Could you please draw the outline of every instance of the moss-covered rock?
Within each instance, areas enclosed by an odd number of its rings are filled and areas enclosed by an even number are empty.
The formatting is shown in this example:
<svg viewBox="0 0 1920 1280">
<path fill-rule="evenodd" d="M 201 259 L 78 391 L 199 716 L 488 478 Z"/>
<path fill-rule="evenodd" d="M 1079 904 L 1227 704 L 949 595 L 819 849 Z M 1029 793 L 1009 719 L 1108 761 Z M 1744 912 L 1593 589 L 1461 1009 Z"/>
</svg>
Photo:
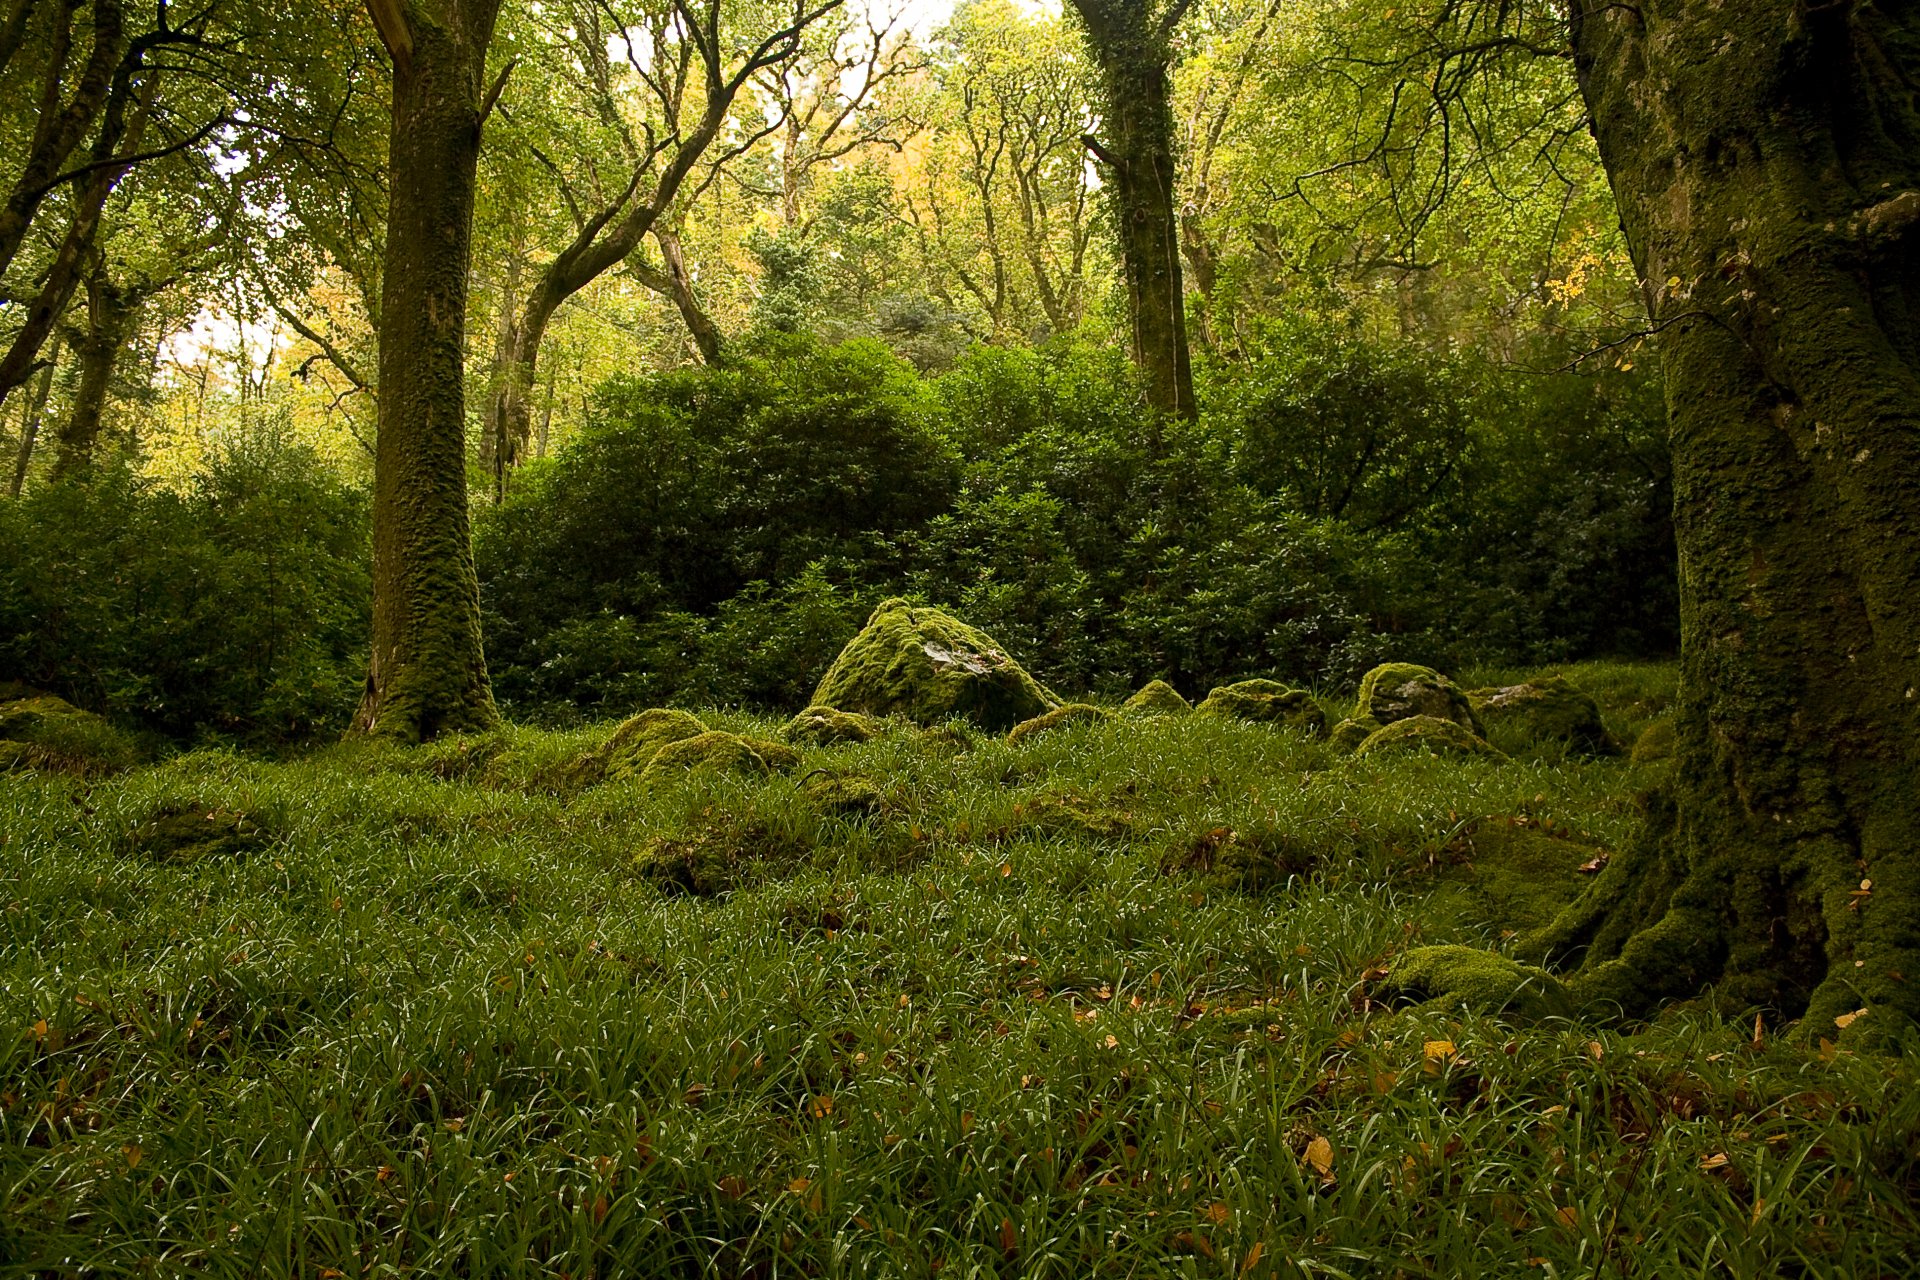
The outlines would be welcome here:
<svg viewBox="0 0 1920 1280">
<path fill-rule="evenodd" d="M 1384 727 L 1369 717 L 1341 720 L 1330 733 L 1331 744 L 1339 751 L 1346 754 L 1353 754 L 1376 732 Z"/>
<path fill-rule="evenodd" d="M 1552 675 L 1510 686 L 1469 691 L 1468 695 L 1473 711 L 1489 735 L 1527 744 L 1565 744 L 1571 751 L 1594 756 L 1617 756 L 1623 752 L 1620 743 L 1606 727 L 1596 700 L 1560 676 Z"/>
<path fill-rule="evenodd" d="M 37 694 L 0 703 L 0 770 L 17 768 L 64 772 L 86 777 L 124 770 L 140 763 L 144 756 L 138 741 L 100 716 L 75 707 L 59 697 Z"/>
<path fill-rule="evenodd" d="M 1438 754 L 1450 754 L 1501 759 L 1506 757 L 1481 738 L 1452 720 L 1432 716 L 1416 715 L 1389 723 L 1369 736 L 1355 752 L 1360 756 L 1422 749 Z"/>
<path fill-rule="evenodd" d="M 1476 717 L 1467 694 L 1445 676 L 1429 667 L 1404 663 L 1388 663 L 1373 668 L 1363 678 L 1359 693 L 1357 718 L 1371 719 L 1383 727 L 1406 718 L 1424 716 L 1453 721 L 1481 739 L 1486 736 L 1484 728 Z"/>
<path fill-rule="evenodd" d="M 814 704 L 877 716 L 899 715 L 926 726 L 957 717 L 966 718 L 992 731 L 1003 731 L 1054 708 L 1060 701 L 1018 664 L 992 638 L 943 611 L 894 599 L 880 605 L 827 671 L 811 700 Z"/>
<path fill-rule="evenodd" d="M 1070 703 L 1060 706 L 1015 726 L 1008 734 L 1009 741 L 1017 742 L 1035 737 L 1052 729 L 1075 723 L 1095 723 L 1112 719 L 1112 712 L 1091 704 Z"/>
<path fill-rule="evenodd" d="M 1306 691 L 1289 687 L 1271 680 L 1254 679 L 1214 688 L 1196 710 L 1196 714 L 1278 725 L 1299 730 L 1311 736 L 1323 736 L 1326 731 L 1326 714 Z"/>
<path fill-rule="evenodd" d="M 1128 716 L 1157 716 L 1186 714 L 1192 710 L 1192 705 L 1166 681 L 1156 679 L 1144 686 L 1125 701 L 1120 712 Z"/>
<path fill-rule="evenodd" d="M 1669 760 L 1673 755 L 1676 744 L 1676 731 L 1674 717 L 1663 716 L 1649 723 L 1636 740 L 1632 749 L 1630 757 L 1633 763 L 1640 764 Z"/>
<path fill-rule="evenodd" d="M 849 818 L 872 817 L 881 814 L 886 807 L 884 790 L 870 778 L 857 774 L 816 773 L 803 780 L 802 792 L 810 803 L 821 812 L 832 816 Z"/>
<path fill-rule="evenodd" d="M 798 751 L 784 743 L 751 735 L 742 735 L 742 739 L 774 773 L 789 773 L 799 766 L 802 758 Z"/>
<path fill-rule="evenodd" d="M 766 775 L 778 771 L 762 752 L 768 743 L 750 740 L 737 734 L 715 730 L 671 741 L 658 748 L 640 774 L 641 780 L 649 782 L 666 781 L 693 771 Z M 780 751 L 792 754 L 790 748 L 779 747 Z"/>
<path fill-rule="evenodd" d="M 273 842 L 270 833 L 250 815 L 224 806 L 174 802 L 157 808 L 133 828 L 126 842 L 132 852 L 157 861 L 183 863 L 218 857 L 239 858 L 264 849 Z"/>
<path fill-rule="evenodd" d="M 707 733 L 709 728 L 693 714 L 677 709 L 654 708 L 642 712 L 621 723 L 601 747 L 581 759 L 581 772 L 597 778 L 620 779 L 640 775 L 663 746 Z"/>
<path fill-rule="evenodd" d="M 820 747 L 869 741 L 885 732 L 885 723 L 876 717 L 840 710 L 832 706 L 809 706 L 790 720 L 781 731 L 787 741 Z"/>
<path fill-rule="evenodd" d="M 1178 840 L 1169 846 L 1160 859 L 1161 874 L 1187 874 L 1196 876 L 1209 887 L 1253 894 L 1284 887 L 1294 878 L 1311 872 L 1319 857 L 1310 841 L 1293 832 L 1267 827 L 1239 829 L 1222 826 L 1207 829 Z"/>
<path fill-rule="evenodd" d="M 1500 1014 L 1526 1020 L 1572 1015 L 1574 1005 L 1562 985 L 1545 970 L 1517 962 L 1490 951 L 1458 945 L 1415 948 L 1395 959 L 1384 985 L 1384 994 L 1444 1007 Z"/>
<path fill-rule="evenodd" d="M 709 897 L 772 874 L 793 869 L 807 858 L 813 847 L 797 832 L 759 820 L 730 820 L 682 835 L 662 835 L 649 840 L 634 858 L 634 871 L 665 893 Z"/>
</svg>

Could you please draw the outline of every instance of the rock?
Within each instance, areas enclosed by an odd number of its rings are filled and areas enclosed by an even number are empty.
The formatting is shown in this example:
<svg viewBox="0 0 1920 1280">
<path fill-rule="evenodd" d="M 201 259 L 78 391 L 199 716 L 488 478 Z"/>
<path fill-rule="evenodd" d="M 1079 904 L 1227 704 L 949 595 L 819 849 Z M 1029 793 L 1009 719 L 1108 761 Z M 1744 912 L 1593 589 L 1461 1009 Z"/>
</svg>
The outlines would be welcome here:
<svg viewBox="0 0 1920 1280">
<path fill-rule="evenodd" d="M 798 753 L 783 745 L 722 731 L 707 731 L 692 737 L 677 739 L 659 747 L 640 775 L 644 782 L 666 781 L 695 771 L 766 775 L 792 767 L 799 761 Z"/>
<path fill-rule="evenodd" d="M 1620 743 L 1606 728 L 1596 700 L 1560 676 L 1553 675 L 1506 687 L 1472 690 L 1467 694 L 1478 720 L 1493 734 L 1509 734 L 1530 744 L 1564 743 L 1571 750 L 1592 756 L 1617 756 L 1623 752 Z"/>
<path fill-rule="evenodd" d="M 1435 753 L 1480 756 L 1493 759 L 1506 759 L 1503 755 L 1480 737 L 1451 720 L 1433 716 L 1417 715 L 1389 723 L 1370 735 L 1355 752 L 1360 756 L 1413 749 L 1424 749 Z"/>
<path fill-rule="evenodd" d="M 1370 719 L 1385 727 L 1397 721 L 1417 716 L 1427 716 L 1452 721 L 1477 737 L 1485 738 L 1485 730 L 1475 715 L 1468 695 L 1444 675 L 1428 667 L 1403 663 L 1389 663 L 1374 668 L 1365 675 L 1360 688 L 1356 719 Z"/>
<path fill-rule="evenodd" d="M 1631 752 L 1631 761 L 1636 764 L 1649 763 L 1668 760 L 1672 757 L 1676 744 L 1676 726 L 1672 716 L 1663 716 L 1649 723 L 1636 740 Z"/>
<path fill-rule="evenodd" d="M 1545 970 L 1508 959 L 1492 952 L 1463 945 L 1417 947 L 1395 958 L 1385 984 L 1386 994 L 1449 1009 L 1463 1008 L 1528 1020 L 1572 1015 L 1574 1005 L 1562 985 Z"/>
<path fill-rule="evenodd" d="M 1197 714 L 1279 725 L 1300 730 L 1311 736 L 1323 736 L 1326 732 L 1326 714 L 1306 691 L 1292 688 L 1271 680 L 1254 679 L 1214 688 L 1196 710 Z"/>
<path fill-rule="evenodd" d="M 916 607 L 896 598 L 882 603 L 828 669 L 811 700 L 814 704 L 875 716 L 900 715 L 925 726 L 962 716 L 991 731 L 1003 731 L 1054 708 L 1060 702 L 988 636 L 938 608 Z"/>
<path fill-rule="evenodd" d="M 1192 710 L 1192 705 L 1167 682 L 1157 679 L 1144 686 L 1123 703 L 1121 714 L 1129 716 L 1153 716 L 1186 714 Z"/>
<path fill-rule="evenodd" d="M 1089 704 L 1064 704 L 1039 716 L 1016 725 L 1008 734 L 1009 742 L 1017 742 L 1034 737 L 1060 726 L 1078 723 L 1093 723 L 1113 719 L 1112 713 L 1103 708 Z"/>
<path fill-rule="evenodd" d="M 139 763 L 144 755 L 137 741 L 100 716 L 83 710 L 54 695 L 38 694 L 0 703 L 0 769 L 20 768 L 55 771 L 87 776 L 120 771 Z"/>
<path fill-rule="evenodd" d="M 582 759 L 582 764 L 587 771 L 609 779 L 619 779 L 640 775 L 663 746 L 707 733 L 707 726 L 696 717 L 684 711 L 665 708 L 652 708 L 622 722 L 603 746 Z"/>
<path fill-rule="evenodd" d="M 271 843 L 271 836 L 249 815 L 219 805 L 170 804 L 157 809 L 133 829 L 129 842 L 136 853 L 163 862 L 191 862 L 210 857 L 241 857 L 265 848 Z"/>
<path fill-rule="evenodd" d="M 1345 754 L 1353 754 L 1373 734 L 1384 726 L 1367 716 L 1366 718 L 1342 720 L 1331 732 L 1330 741 L 1335 748 Z"/>
<path fill-rule="evenodd" d="M 852 818 L 873 817 L 885 809 L 885 796 L 881 787 L 871 779 L 857 774 L 835 774 L 821 773 L 805 779 L 801 790 L 809 802 L 822 812 L 834 816 Z"/>
<path fill-rule="evenodd" d="M 811 706 L 792 718 L 781 732 L 788 741 L 822 747 L 846 743 L 859 743 L 869 741 L 883 733 L 885 728 L 884 722 L 874 717 L 840 710 L 829 706 Z"/>
</svg>

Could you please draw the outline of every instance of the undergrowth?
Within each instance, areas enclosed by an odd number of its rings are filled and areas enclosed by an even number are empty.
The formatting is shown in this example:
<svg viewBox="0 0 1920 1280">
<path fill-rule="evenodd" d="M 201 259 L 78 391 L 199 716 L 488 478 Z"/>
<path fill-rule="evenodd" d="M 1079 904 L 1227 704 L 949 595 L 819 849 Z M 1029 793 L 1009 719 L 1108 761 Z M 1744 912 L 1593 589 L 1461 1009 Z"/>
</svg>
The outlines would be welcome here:
<svg viewBox="0 0 1920 1280">
<path fill-rule="evenodd" d="M 998 1276 L 1904 1275 L 1916 1228 L 1920 1094 L 1905 1063 L 1812 1048 L 1684 1006 L 1631 1029 L 1382 1007 L 1379 981 L 1405 947 L 1441 941 L 1502 946 L 1508 916 L 1578 890 L 1582 865 L 1627 837 L 1648 772 L 1623 761 L 1348 759 L 1278 728 L 1187 717 L 1073 724 L 1016 744 L 974 732 L 894 731 L 865 744 L 806 750 L 790 775 L 596 783 L 572 765 L 611 731 L 516 731 L 413 750 L 348 745 L 287 763 L 202 752 L 106 780 L 0 774 L 0 1262 L 49 1275 Z M 1576 672 L 1629 732 L 1658 714 L 1671 680 L 1660 668 Z M 1529 835 L 1526 878 L 1478 865 L 1510 830 Z M 663 850 L 711 853 L 704 880 L 663 874 Z M 715 712 L 710 726 L 771 736 L 777 724 Z"/>
</svg>

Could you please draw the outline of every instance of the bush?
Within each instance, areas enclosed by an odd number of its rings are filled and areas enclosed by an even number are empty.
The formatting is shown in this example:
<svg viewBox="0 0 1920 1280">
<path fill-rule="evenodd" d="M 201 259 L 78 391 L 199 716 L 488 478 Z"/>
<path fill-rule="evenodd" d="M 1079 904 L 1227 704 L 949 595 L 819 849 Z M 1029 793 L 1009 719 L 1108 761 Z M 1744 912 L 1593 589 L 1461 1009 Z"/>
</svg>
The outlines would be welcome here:
<svg viewBox="0 0 1920 1280">
<path fill-rule="evenodd" d="M 367 495 L 338 481 L 309 453 L 267 439 L 229 449 L 184 491 L 168 490 L 119 468 L 102 468 L 86 480 L 46 485 L 0 507 L 0 672 L 92 708 L 180 739 L 210 736 L 269 743 L 288 742 L 344 727 L 365 675 L 371 598 Z"/>
</svg>

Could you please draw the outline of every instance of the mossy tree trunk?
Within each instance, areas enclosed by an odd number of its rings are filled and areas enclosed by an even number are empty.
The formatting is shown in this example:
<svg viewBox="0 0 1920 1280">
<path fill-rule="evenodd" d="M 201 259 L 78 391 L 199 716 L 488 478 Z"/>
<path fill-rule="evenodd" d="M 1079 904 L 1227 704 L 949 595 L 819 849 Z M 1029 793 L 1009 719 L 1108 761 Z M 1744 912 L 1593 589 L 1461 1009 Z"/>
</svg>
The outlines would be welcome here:
<svg viewBox="0 0 1920 1280">
<path fill-rule="evenodd" d="M 105 261 L 98 261 L 87 280 L 87 323 L 85 331 L 73 342 L 73 353 L 79 372 L 68 414 L 56 432 L 53 477 L 59 479 L 87 471 L 94 461 L 104 413 L 119 359 L 145 300 L 144 290 L 119 287 L 109 278 Z"/>
<path fill-rule="evenodd" d="M 1169 69 L 1172 33 L 1188 6 L 1187 0 L 1073 0 L 1101 74 L 1102 136 L 1086 143 L 1103 164 L 1128 293 L 1133 332 L 1132 354 L 1146 381 L 1149 403 L 1164 412 L 1189 418 L 1196 416 L 1181 264 L 1179 227 L 1174 200 L 1177 167 Z"/>
<path fill-rule="evenodd" d="M 470 234 L 481 127 L 486 111 L 483 71 L 499 0 L 369 0 L 369 8 L 394 64 L 389 167 L 389 207 L 382 284 L 374 502 L 374 621 L 370 669 L 355 729 L 407 741 L 423 741 L 443 732 L 485 729 L 498 723 L 484 660 L 468 512 L 463 365 Z"/>
<path fill-rule="evenodd" d="M 1546 940 L 1561 957 L 1584 956 L 1576 993 L 1633 1012 L 1714 983 L 1725 1003 L 1764 1006 L 1834 1036 L 1834 1017 L 1870 1007 L 1849 1033 L 1890 1034 L 1920 1013 L 1920 106 L 1920 7 L 1800 0 L 1640 0 L 1635 6 L 1574 0 L 1570 20 L 1577 70 L 1656 330 L 1667 383 L 1682 586 L 1683 670 L 1675 776 L 1640 847 L 1618 858 Z"/>
</svg>

